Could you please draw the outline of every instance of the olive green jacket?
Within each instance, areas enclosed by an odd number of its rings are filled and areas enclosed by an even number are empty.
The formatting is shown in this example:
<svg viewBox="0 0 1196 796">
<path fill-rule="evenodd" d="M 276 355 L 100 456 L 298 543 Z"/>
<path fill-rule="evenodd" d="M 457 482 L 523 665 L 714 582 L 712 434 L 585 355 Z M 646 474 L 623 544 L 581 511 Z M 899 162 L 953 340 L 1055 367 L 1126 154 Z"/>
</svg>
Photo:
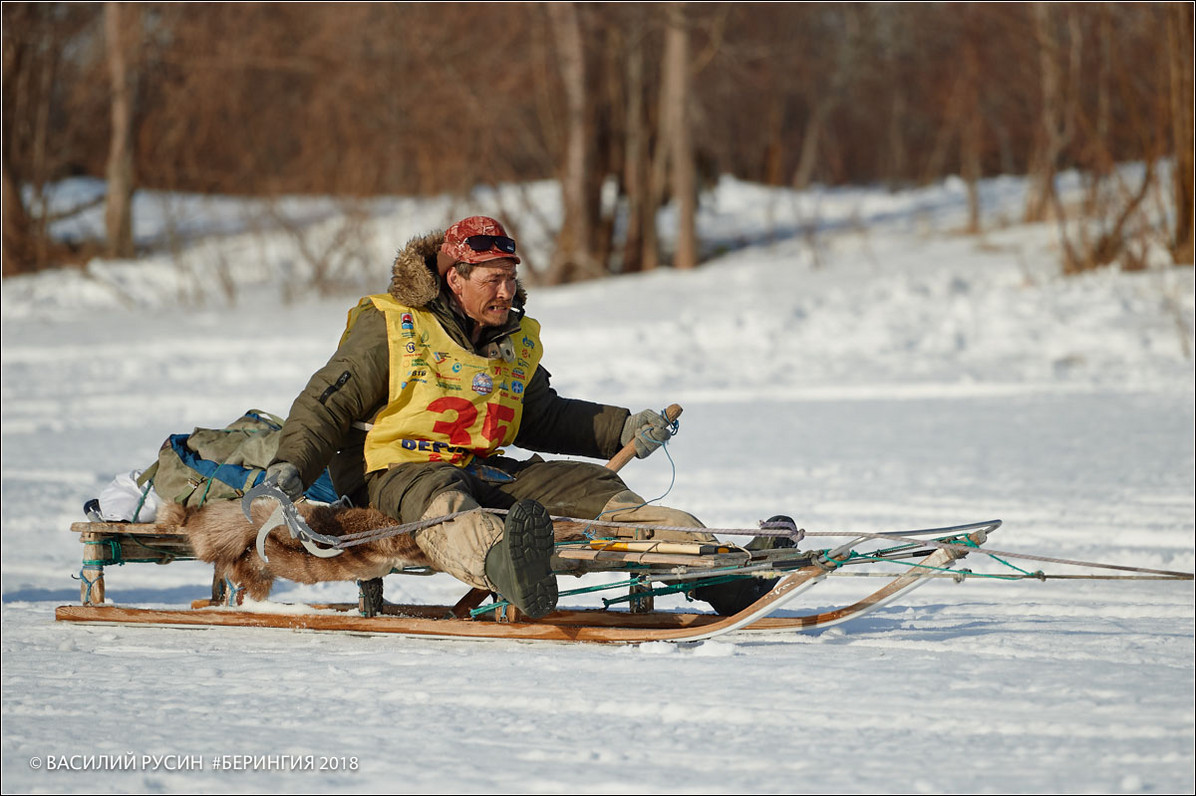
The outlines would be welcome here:
<svg viewBox="0 0 1196 796">
<path fill-rule="evenodd" d="M 363 429 L 388 402 L 389 352 L 384 314 L 371 306 L 362 311 L 350 332 L 325 366 L 315 373 L 291 407 L 274 461 L 295 464 L 305 485 L 312 483 L 327 465 L 340 494 L 352 494 L 364 483 Z M 609 458 L 620 448 L 620 436 L 629 412 L 624 408 L 559 397 L 550 384 L 550 373 L 540 365 L 529 380 L 523 398 L 523 416 L 515 444 L 522 448 L 549 453 Z M 432 311 L 445 331 L 461 346 L 483 356 L 494 356 L 499 343 L 518 327 L 527 295 L 520 286 L 507 327 L 487 327 L 476 346 L 469 341 L 472 321 L 460 312 L 436 271 L 436 254 L 444 237 L 442 232 L 412 239 L 395 259 L 389 293 L 403 305 Z"/>
</svg>

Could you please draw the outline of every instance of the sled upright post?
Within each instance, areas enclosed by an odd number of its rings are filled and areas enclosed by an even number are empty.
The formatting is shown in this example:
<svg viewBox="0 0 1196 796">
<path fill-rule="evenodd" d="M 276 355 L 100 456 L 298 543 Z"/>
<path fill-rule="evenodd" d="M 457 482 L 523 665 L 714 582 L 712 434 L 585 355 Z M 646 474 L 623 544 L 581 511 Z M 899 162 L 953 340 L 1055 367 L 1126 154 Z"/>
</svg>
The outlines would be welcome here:
<svg viewBox="0 0 1196 796">
<path fill-rule="evenodd" d="M 71 524 L 71 531 L 79 534 L 84 548 L 80 573 L 80 602 L 83 606 L 104 604 L 106 594 L 105 567 L 130 563 L 149 563 L 166 564 L 178 560 L 195 560 L 195 555 L 183 530 L 173 526 L 153 523 L 78 522 Z"/>
</svg>

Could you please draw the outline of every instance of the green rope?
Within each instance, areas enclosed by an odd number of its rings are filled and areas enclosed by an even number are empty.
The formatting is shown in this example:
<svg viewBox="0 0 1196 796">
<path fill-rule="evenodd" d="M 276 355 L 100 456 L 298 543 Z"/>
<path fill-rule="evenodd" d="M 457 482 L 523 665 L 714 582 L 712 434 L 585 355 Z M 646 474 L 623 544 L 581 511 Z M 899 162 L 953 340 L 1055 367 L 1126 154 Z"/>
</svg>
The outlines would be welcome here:
<svg viewBox="0 0 1196 796">
<path fill-rule="evenodd" d="M 85 547 L 90 546 L 108 546 L 109 550 L 108 557 L 101 559 L 89 559 L 85 558 L 81 563 L 86 566 L 124 565 L 125 561 L 122 555 L 122 550 L 118 541 L 114 539 L 105 539 L 107 540 L 91 541 L 85 543 Z"/>
<path fill-rule="evenodd" d="M 934 566 L 916 562 L 901 561 L 862 554 L 850 550 L 845 558 L 834 562 L 840 564 L 852 561 L 867 561 L 877 563 L 887 563 L 940 572 L 949 572 L 957 576 L 984 578 L 1003 580 L 1020 580 L 1028 577 L 1039 579 L 1043 579 L 1043 573 L 1039 572 L 1035 573 L 1028 572 L 1011 565 L 1010 567 L 1022 573 L 1021 575 L 1005 575 L 989 573 L 965 572 L 953 570 L 949 567 Z"/>
<path fill-rule="evenodd" d="M 138 523 L 140 512 L 144 505 L 148 495 L 153 486 L 153 478 L 151 477 L 141 492 L 139 501 L 131 521 Z"/>
<path fill-rule="evenodd" d="M 642 577 L 636 576 L 624 581 L 606 584 L 600 584 L 592 586 L 560 591 L 558 597 L 564 597 L 620 588 L 629 587 L 638 583 L 642 583 Z M 510 601 L 502 600 L 497 600 L 484 606 L 472 609 L 470 613 L 471 618 L 511 605 Z M 646 596 L 647 592 L 642 592 L 639 596 Z"/>
<path fill-rule="evenodd" d="M 205 505 L 210 488 L 215 478 L 206 478 L 206 485 L 203 493 L 200 498 L 198 506 L 202 506 Z M 223 466 L 224 462 L 221 462 L 219 466 Z"/>
<path fill-rule="evenodd" d="M 627 587 L 629 588 L 636 585 L 642 585 L 643 581 L 641 577 L 637 576 L 624 581 L 608 584 L 603 584 L 587 587 L 581 587 L 569 590 L 561 591 L 558 596 L 570 596 L 590 593 L 618 588 Z"/>
<path fill-rule="evenodd" d="M 888 557 L 898 553 L 925 546 L 919 542 L 909 542 L 902 544 L 887 548 L 883 548 L 873 551 L 871 555 L 879 557 Z M 981 548 L 966 536 L 945 536 L 927 540 L 933 542 L 949 544 L 959 544 L 971 547 L 982 552 Z"/>
<path fill-rule="evenodd" d="M 687 582 L 664 586 L 655 587 L 648 590 L 611 599 L 602 598 L 604 609 L 616 604 L 651 597 L 690 592 L 699 586 L 713 585 L 738 580 L 742 580 L 744 576 L 727 576 L 727 577 L 703 579 L 701 583 Z"/>
<path fill-rule="evenodd" d="M 92 604 L 92 592 L 93 588 L 100 580 L 103 576 L 103 572 L 102 567 L 99 567 L 98 576 L 94 579 L 89 579 L 85 572 L 90 568 L 95 569 L 95 567 L 89 567 L 86 561 L 79 573 L 79 579 L 86 584 L 86 592 L 82 601 L 86 605 Z"/>
<path fill-rule="evenodd" d="M 558 597 L 564 597 L 622 588 L 628 588 L 635 585 L 644 585 L 646 579 L 642 576 L 636 576 L 625 580 L 616 582 L 560 591 Z M 680 591 L 692 590 L 695 585 L 691 583 L 687 586 L 659 587 L 640 592 L 633 596 L 623 597 L 610 600 L 603 599 L 603 604 L 612 604 L 645 597 L 668 594 Z M 484 606 L 470 610 L 471 618 L 510 605 L 509 601 L 503 600 L 497 600 Z M 739 578 L 733 577 L 724 577 L 716 579 L 703 580 L 703 586 L 707 583 L 719 583 Z"/>
<path fill-rule="evenodd" d="M 1046 576 L 1041 570 L 1032 573 L 1017 566 L 997 556 L 990 553 L 984 553 L 991 559 L 996 561 L 1020 573 L 1026 577 L 1042 579 Z M 973 548 L 983 553 L 980 546 L 973 542 L 970 538 L 965 536 L 960 543 Z M 1016 579 L 1014 578 L 1002 578 L 1005 579 Z"/>
</svg>

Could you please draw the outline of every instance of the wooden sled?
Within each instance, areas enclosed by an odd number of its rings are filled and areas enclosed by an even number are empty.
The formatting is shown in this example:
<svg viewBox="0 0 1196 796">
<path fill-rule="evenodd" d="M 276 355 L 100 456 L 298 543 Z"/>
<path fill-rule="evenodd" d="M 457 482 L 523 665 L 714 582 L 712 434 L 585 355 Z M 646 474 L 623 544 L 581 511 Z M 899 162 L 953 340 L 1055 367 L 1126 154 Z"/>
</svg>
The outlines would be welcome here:
<svg viewBox="0 0 1196 796">
<path fill-rule="evenodd" d="M 636 584 L 626 599 L 631 610 L 559 610 L 539 620 L 526 620 L 503 602 L 491 608 L 478 608 L 488 595 L 474 589 L 454 606 L 382 605 L 376 616 L 361 616 L 363 604 L 316 605 L 285 613 L 260 610 L 270 604 L 256 604 L 252 611 L 226 606 L 222 583 L 214 579 L 212 599 L 194 601 L 189 609 L 174 610 L 131 608 L 105 604 L 104 567 L 116 564 L 143 562 L 165 563 L 194 557 L 181 530 L 156 524 L 74 523 L 72 530 L 80 533 L 85 550 L 82 574 L 81 606 L 59 606 L 55 618 L 60 621 L 170 626 L 265 627 L 299 630 L 394 634 L 427 638 L 505 639 L 568 642 L 623 643 L 700 641 L 735 632 L 770 633 L 824 628 L 867 614 L 928 580 L 927 576 L 948 567 L 987 540 L 1000 521 L 950 528 L 944 541 L 920 542 L 932 548 L 916 552 L 920 559 L 907 570 L 857 602 L 832 611 L 796 616 L 775 616 L 775 612 L 841 568 L 837 551 L 769 550 L 751 554 L 722 552 L 718 547 L 687 554 L 670 546 L 646 545 L 663 553 L 631 544 L 620 544 L 621 549 L 595 549 L 584 543 L 563 546 L 557 553 L 562 562 L 596 571 L 627 570 L 676 578 L 679 572 L 694 575 L 767 571 L 778 578 L 775 588 L 732 617 L 705 613 L 655 611 Z"/>
<path fill-rule="evenodd" d="M 907 547 L 889 560 L 921 558 L 911 568 L 861 600 L 837 610 L 798 616 L 774 616 L 775 612 L 844 566 L 846 546 L 832 551 L 769 550 L 753 551 L 720 545 L 618 540 L 596 544 L 585 541 L 558 545 L 553 566 L 559 572 L 572 574 L 618 571 L 634 574 L 627 597 L 603 602 L 628 604 L 627 610 L 559 610 L 536 621 L 527 620 L 504 602 L 482 607 L 489 594 L 474 588 L 454 606 L 387 605 L 381 602 L 381 579 L 363 583 L 358 605 L 320 605 L 282 612 L 237 607 L 220 573 L 214 574 L 210 599 L 194 601 L 189 609 L 163 610 L 121 607 L 106 603 L 105 568 L 116 565 L 197 559 L 185 531 L 163 522 L 149 524 L 82 522 L 70 526 L 84 544 L 80 606 L 61 606 L 55 613 L 58 621 L 176 626 L 239 626 L 364 633 L 384 633 L 431 638 L 509 639 L 573 642 L 632 643 L 651 641 L 698 641 L 738 631 L 777 632 L 818 629 L 864 615 L 926 581 L 928 575 L 948 567 L 984 542 L 1001 521 L 912 533 L 941 535 L 939 540 L 904 539 Z M 734 615 L 654 611 L 654 593 L 651 582 L 672 582 L 672 592 L 691 589 L 705 578 L 775 577 L 777 583 L 767 594 Z M 636 456 L 632 442 L 606 464 L 616 472 Z M 675 421 L 682 409 L 674 403 L 664 411 L 668 420 Z"/>
</svg>

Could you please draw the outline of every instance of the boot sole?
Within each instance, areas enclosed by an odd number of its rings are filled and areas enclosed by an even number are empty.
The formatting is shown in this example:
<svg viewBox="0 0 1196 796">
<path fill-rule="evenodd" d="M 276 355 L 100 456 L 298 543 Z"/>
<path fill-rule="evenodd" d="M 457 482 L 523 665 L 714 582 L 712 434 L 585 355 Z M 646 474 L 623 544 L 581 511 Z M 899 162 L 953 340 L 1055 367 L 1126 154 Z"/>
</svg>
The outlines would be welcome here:
<svg viewBox="0 0 1196 796">
<path fill-rule="evenodd" d="M 508 553 L 517 570 L 526 574 L 528 580 L 533 582 L 522 596 L 520 610 L 530 618 L 540 618 L 555 610 L 558 597 L 557 581 L 551 567 L 551 561 L 555 540 L 553 523 L 547 510 L 538 502 L 530 499 L 519 501 L 510 509 L 506 519 L 504 532 Z"/>
</svg>

